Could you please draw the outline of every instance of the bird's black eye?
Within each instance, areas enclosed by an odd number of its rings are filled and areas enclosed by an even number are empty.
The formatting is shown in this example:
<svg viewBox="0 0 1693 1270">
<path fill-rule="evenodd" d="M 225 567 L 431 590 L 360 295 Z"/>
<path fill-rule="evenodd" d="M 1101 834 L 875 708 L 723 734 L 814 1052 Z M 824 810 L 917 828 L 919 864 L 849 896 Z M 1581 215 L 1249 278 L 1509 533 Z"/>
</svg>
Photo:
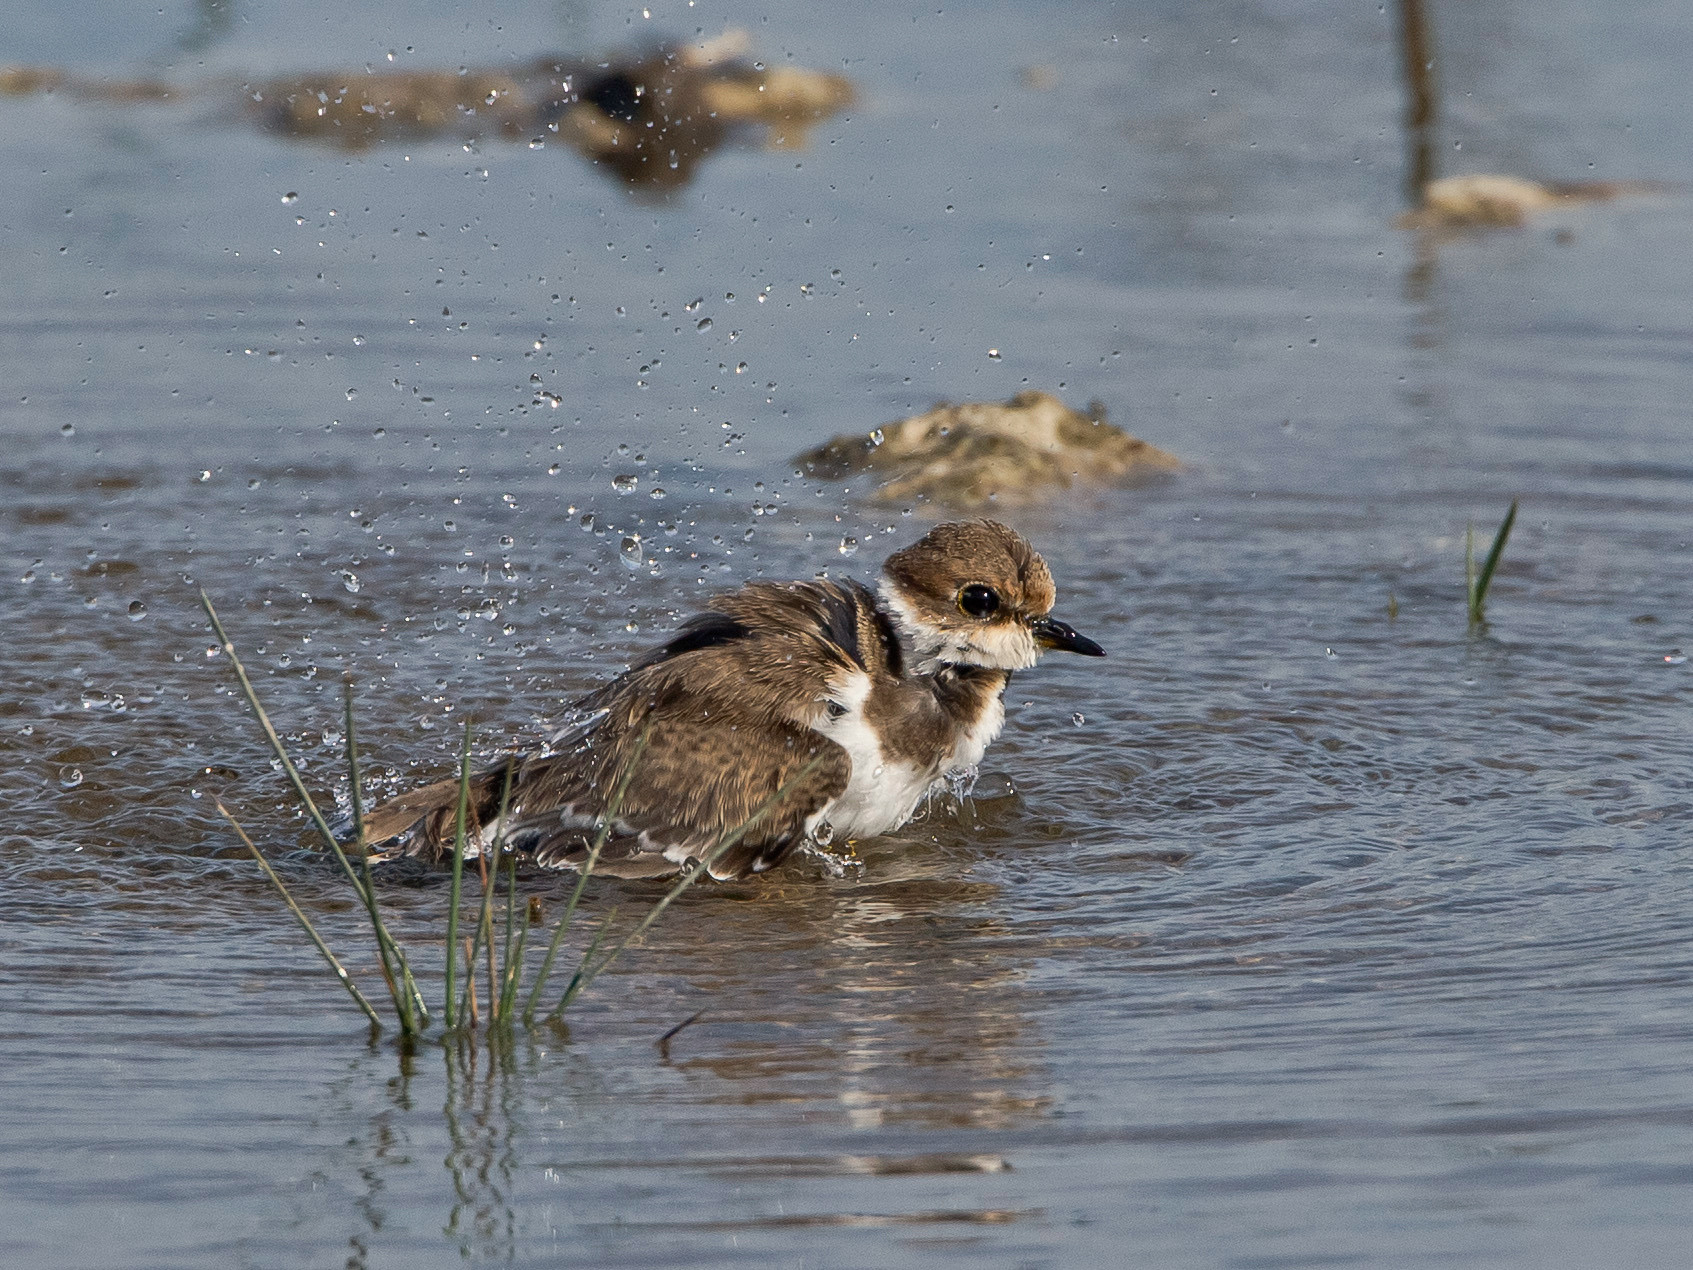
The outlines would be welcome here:
<svg viewBox="0 0 1693 1270">
<path fill-rule="evenodd" d="M 967 615 L 976 618 L 986 618 L 991 616 L 999 609 L 1001 601 L 997 592 L 991 587 L 980 584 L 970 584 L 961 588 L 958 594 L 958 608 Z"/>
</svg>

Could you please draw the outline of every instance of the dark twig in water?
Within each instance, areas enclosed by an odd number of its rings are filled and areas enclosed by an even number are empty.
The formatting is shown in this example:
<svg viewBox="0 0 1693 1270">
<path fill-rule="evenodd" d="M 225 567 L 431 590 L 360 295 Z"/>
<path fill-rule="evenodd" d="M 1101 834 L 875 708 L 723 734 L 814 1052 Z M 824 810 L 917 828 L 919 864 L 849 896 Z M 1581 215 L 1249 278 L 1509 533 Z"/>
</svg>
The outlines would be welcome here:
<svg viewBox="0 0 1693 1270">
<path fill-rule="evenodd" d="M 655 1043 L 663 1058 L 668 1059 L 670 1042 L 684 1030 L 698 1021 L 707 1013 L 703 1007 L 670 1029 L 659 1038 Z"/>
</svg>

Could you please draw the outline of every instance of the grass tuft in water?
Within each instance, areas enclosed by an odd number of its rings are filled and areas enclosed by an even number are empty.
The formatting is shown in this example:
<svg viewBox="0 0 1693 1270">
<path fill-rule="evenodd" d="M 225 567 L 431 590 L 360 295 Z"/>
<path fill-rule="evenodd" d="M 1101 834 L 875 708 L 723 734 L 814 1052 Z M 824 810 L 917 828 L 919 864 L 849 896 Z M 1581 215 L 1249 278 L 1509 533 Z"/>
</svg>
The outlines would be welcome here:
<svg viewBox="0 0 1693 1270">
<path fill-rule="evenodd" d="M 1478 569 L 1476 564 L 1474 526 L 1469 525 L 1466 534 L 1465 565 L 1469 623 L 1472 629 L 1485 623 L 1485 608 L 1488 591 L 1517 516 L 1518 502 L 1514 498 L 1485 558 Z"/>
<path fill-rule="evenodd" d="M 429 1024 L 429 1012 L 415 984 L 405 952 L 391 935 L 381 917 L 373 885 L 367 888 L 306 788 L 298 770 L 257 697 L 253 685 L 206 592 L 202 589 L 199 596 L 225 655 L 229 657 L 245 697 L 307 813 L 353 887 L 367 913 L 383 964 L 398 970 L 398 976 L 390 972 L 388 982 L 394 997 L 394 1007 L 403 1032 L 412 1034 Z M 357 787 L 356 747 L 350 748 L 352 780 Z M 361 837 L 357 844 L 362 856 L 365 848 Z M 368 877 L 368 858 L 363 862 Z M 362 821 L 362 807 L 357 814 Z"/>
<path fill-rule="evenodd" d="M 381 1019 L 374 1007 L 354 982 L 344 966 L 334 954 L 255 844 L 220 800 L 214 800 L 217 810 L 226 819 L 248 849 L 311 941 L 335 974 L 338 980 L 375 1027 L 381 1028 Z"/>
<path fill-rule="evenodd" d="M 521 991 L 530 917 L 539 913 L 538 896 L 519 906 L 516 853 L 507 849 L 505 832 L 514 770 L 508 765 L 497 820 L 490 840 L 470 817 L 472 730 L 467 722 L 462 743 L 449 906 L 445 922 L 442 1018 L 447 1035 L 467 1036 L 481 1023 L 487 1036 L 512 1034 L 521 998 L 524 1027 L 534 1028 L 542 995 L 589 878 L 614 827 L 631 780 L 647 748 L 650 726 L 641 733 L 621 773 L 529 993 Z M 345 688 L 345 735 L 354 843 L 362 866 L 356 870 L 308 790 L 268 716 L 209 598 L 202 590 L 201 601 L 250 706 L 308 816 L 340 864 L 368 917 L 378 960 L 401 1034 L 409 1038 L 422 1034 L 432 1021 L 408 959 L 381 916 L 365 831 L 363 797 L 350 683 Z M 741 823 L 729 831 L 603 956 L 600 951 L 612 930 L 619 910 L 613 907 L 592 935 L 561 998 L 540 1021 L 552 1025 L 612 962 L 657 921 L 667 908 L 781 803 L 824 759 L 819 754 Z M 232 814 L 219 801 L 217 805 L 345 989 L 375 1027 L 382 1027 L 382 1018 Z M 474 935 L 463 939 L 459 935 L 466 849 L 474 838 L 481 892 Z M 487 957 L 486 1013 L 478 1010 L 475 982 L 479 952 Z M 496 936 L 494 900 L 503 860 L 506 890 L 502 931 Z"/>
</svg>

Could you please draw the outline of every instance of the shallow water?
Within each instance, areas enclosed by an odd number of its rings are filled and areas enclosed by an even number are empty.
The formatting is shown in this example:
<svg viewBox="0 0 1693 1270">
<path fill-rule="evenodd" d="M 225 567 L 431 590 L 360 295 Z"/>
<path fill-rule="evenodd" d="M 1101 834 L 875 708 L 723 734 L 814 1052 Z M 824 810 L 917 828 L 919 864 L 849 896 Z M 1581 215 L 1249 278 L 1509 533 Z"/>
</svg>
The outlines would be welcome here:
<svg viewBox="0 0 1693 1270">
<path fill-rule="evenodd" d="M 767 56 L 851 75 L 861 100 L 797 151 L 726 147 L 669 203 L 633 198 L 573 153 L 495 140 L 408 142 L 347 155 L 262 134 L 205 99 L 166 108 L 0 98 L 4 276 L 0 577 L 10 619 L 0 666 L 5 1133 L 0 1250 L 31 1266 L 615 1264 L 1684 1265 L 1693 1155 L 1688 718 L 1693 470 L 1686 453 L 1693 217 L 1685 189 L 1559 212 L 1525 228 L 1428 245 L 1395 228 L 1406 161 L 1393 13 L 1312 5 L 991 6 L 818 15 L 743 7 L 507 5 L 496 22 L 447 6 L 238 4 L 29 14 L 11 33 L 8 60 L 195 81 L 340 65 L 459 66 L 742 24 Z M 467 715 L 486 750 L 534 736 L 711 590 L 749 576 L 865 575 L 927 522 L 794 477 L 792 453 L 954 398 L 1002 398 L 1027 385 L 1106 403 L 1115 421 L 1191 462 L 1180 479 L 1019 518 L 1060 579 L 1060 614 L 1111 650 L 1105 663 L 1056 658 L 1013 683 L 1011 721 L 970 804 L 938 808 L 840 878 L 807 861 L 766 880 L 690 892 L 555 1032 L 495 1054 L 375 1044 L 209 806 L 215 794 L 239 808 L 369 983 L 346 893 L 312 853 L 196 606 L 207 587 L 319 789 L 336 788 L 341 674 L 357 679 L 362 736 L 380 789 L 444 773 Z M 1687 13 L 1436 4 L 1441 170 L 1688 182 Z M 1467 523 L 1485 540 L 1513 496 L 1523 507 L 1481 631 L 1465 630 L 1461 553 Z M 447 899 L 439 878 L 405 877 L 386 892 L 399 927 L 426 955 Z M 589 891 L 590 916 L 655 894 L 612 882 Z M 565 883 L 527 879 L 554 912 Z"/>
</svg>

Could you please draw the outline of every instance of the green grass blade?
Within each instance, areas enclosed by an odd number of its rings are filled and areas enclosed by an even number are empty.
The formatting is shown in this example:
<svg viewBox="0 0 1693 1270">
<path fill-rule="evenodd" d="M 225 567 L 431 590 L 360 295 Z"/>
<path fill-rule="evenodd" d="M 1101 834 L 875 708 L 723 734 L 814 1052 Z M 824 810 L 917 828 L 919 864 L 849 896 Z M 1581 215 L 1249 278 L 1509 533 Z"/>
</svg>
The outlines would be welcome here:
<svg viewBox="0 0 1693 1270">
<path fill-rule="evenodd" d="M 261 852 L 221 801 L 214 800 L 217 810 L 229 822 L 285 903 L 301 927 L 347 991 L 375 1028 L 381 1029 L 381 1019 L 373 1006 L 353 981 L 342 963 L 337 959 Z"/>
<path fill-rule="evenodd" d="M 508 897 L 505 959 L 502 990 L 499 1005 L 499 1015 L 502 1026 L 509 1027 L 512 1022 L 515 994 L 521 981 L 523 958 L 528 936 L 527 919 L 519 930 L 514 953 L 512 936 L 517 892 L 517 862 L 515 852 L 507 853 L 505 826 L 509 810 L 510 793 L 516 765 L 515 761 L 508 762 L 494 841 L 494 849 L 496 862 L 506 853 L 508 857 Z"/>
<path fill-rule="evenodd" d="M 355 843 L 362 867 L 363 895 L 377 945 L 383 977 L 403 1032 L 409 1035 L 419 1031 L 410 998 L 404 987 L 404 958 L 395 942 L 382 938 L 384 925 L 380 916 L 364 827 L 362 788 L 359 768 L 351 681 L 344 681 L 345 736 Z M 400 971 L 400 980 L 396 981 L 396 969 Z"/>
<path fill-rule="evenodd" d="M 621 954 L 633 940 L 645 932 L 680 895 L 707 873 L 712 865 L 738 843 L 806 777 L 824 761 L 827 755 L 820 752 L 767 799 L 743 822 L 728 834 L 701 860 L 696 868 L 683 876 L 652 908 L 644 918 L 596 965 L 590 966 L 586 954 L 565 1000 L 552 1012 L 556 1015 L 566 1007 L 569 999 L 583 990 Z"/>
<path fill-rule="evenodd" d="M 206 592 L 200 589 L 202 604 L 219 639 L 222 652 L 230 658 L 247 701 L 285 771 L 309 817 L 342 866 L 352 884 L 362 892 L 363 885 L 305 785 L 297 769 L 258 698 L 243 664 L 236 653 Z"/>
<path fill-rule="evenodd" d="M 448 1028 L 461 1026 L 456 998 L 456 956 L 464 858 L 466 818 L 469 798 L 470 772 L 471 726 L 467 719 L 462 747 L 460 784 L 450 892 L 450 904 L 447 923 L 444 1004 L 444 1015 Z M 473 966 L 467 966 L 467 974 L 473 973 Z"/>
<path fill-rule="evenodd" d="M 507 863 L 507 880 L 508 890 L 506 914 L 505 946 L 501 989 L 496 1016 L 501 1026 L 509 1028 L 513 1020 L 514 997 L 522 970 L 522 957 L 527 935 L 527 922 L 519 930 L 516 925 L 517 863 L 515 853 L 510 853 Z"/>
<path fill-rule="evenodd" d="M 538 1003 L 565 935 L 568 930 L 584 889 L 619 813 L 635 769 L 648 744 L 653 725 L 648 721 L 639 735 L 606 808 L 598 831 L 579 873 L 578 878 L 556 927 L 535 982 L 525 1003 L 524 1020 L 526 1026 L 532 1026 Z"/>
<path fill-rule="evenodd" d="M 200 594 L 202 605 L 217 636 L 222 650 L 229 658 L 246 699 L 309 816 L 363 903 L 369 906 L 370 897 L 363 882 L 306 788 L 302 778 L 258 698 L 249 676 L 208 595 L 202 587 Z M 375 928 L 377 938 L 391 956 L 396 956 L 403 968 L 405 963 L 390 934 L 378 919 Z M 412 987 L 415 1006 L 422 1006 L 421 997 Z M 409 969 L 404 977 L 410 979 Z M 426 1009 L 422 1015 L 427 1020 Z"/>
<path fill-rule="evenodd" d="M 493 931 L 492 896 L 487 858 L 491 851 L 497 862 L 504 848 L 505 838 L 504 826 L 509 810 L 509 800 L 515 765 L 508 763 L 503 784 L 501 803 L 492 846 L 487 848 L 479 847 L 477 861 L 481 892 L 476 925 L 471 939 L 467 941 L 466 966 L 467 984 L 474 974 L 477 961 L 486 949 L 488 963 L 490 1012 L 498 1002 L 492 946 Z M 467 1002 L 473 1025 L 476 1020 L 473 1003 Z"/>
<path fill-rule="evenodd" d="M 1514 498 L 1473 583 L 1470 611 L 1472 622 L 1479 623 L 1484 619 L 1487 594 L 1504 549 L 1514 525 L 1518 510 L 1518 501 Z"/>
<path fill-rule="evenodd" d="M 610 930 L 619 909 L 615 905 L 602 921 L 584 953 L 578 967 L 560 1000 L 547 1015 L 544 1021 L 550 1022 L 559 1019 L 585 986 L 584 975 L 607 934 Z"/>
<path fill-rule="evenodd" d="M 474 981 L 478 961 L 492 937 L 491 901 L 485 884 L 481 890 L 477 914 L 477 919 L 472 936 L 463 941 L 465 952 L 466 982 L 471 992 L 475 992 Z M 476 1015 L 472 1008 L 470 1022 L 475 1023 Z"/>
</svg>

